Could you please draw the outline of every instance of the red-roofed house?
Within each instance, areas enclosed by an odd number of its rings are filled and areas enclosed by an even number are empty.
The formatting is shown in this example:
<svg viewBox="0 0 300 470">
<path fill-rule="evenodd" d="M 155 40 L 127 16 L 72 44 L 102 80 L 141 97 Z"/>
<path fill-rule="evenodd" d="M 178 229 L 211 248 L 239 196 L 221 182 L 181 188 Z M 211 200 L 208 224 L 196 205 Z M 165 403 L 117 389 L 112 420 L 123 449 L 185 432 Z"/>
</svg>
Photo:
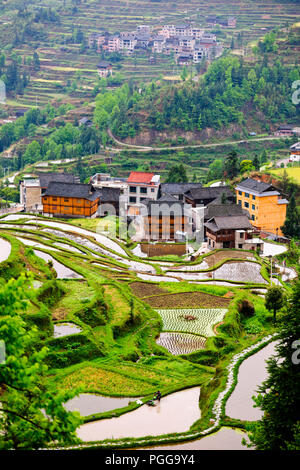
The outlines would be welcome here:
<svg viewBox="0 0 300 470">
<path fill-rule="evenodd" d="M 145 199 L 157 200 L 160 183 L 160 175 L 156 175 L 153 173 L 133 171 L 130 174 L 127 180 L 127 182 L 129 189 L 128 211 L 128 215 L 137 215 L 140 213 L 139 206 Z"/>
</svg>

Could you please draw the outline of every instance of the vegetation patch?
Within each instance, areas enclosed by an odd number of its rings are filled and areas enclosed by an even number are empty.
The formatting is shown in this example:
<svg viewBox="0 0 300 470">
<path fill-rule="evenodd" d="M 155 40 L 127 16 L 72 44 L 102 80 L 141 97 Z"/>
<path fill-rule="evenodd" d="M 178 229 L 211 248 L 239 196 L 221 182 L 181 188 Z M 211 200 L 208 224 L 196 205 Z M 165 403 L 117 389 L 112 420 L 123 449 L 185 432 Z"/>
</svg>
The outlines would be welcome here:
<svg viewBox="0 0 300 470">
<path fill-rule="evenodd" d="M 185 293 L 180 293 L 172 294 L 160 295 L 149 297 L 144 300 L 153 307 L 158 308 L 224 308 L 228 307 L 230 301 L 229 299 L 216 296 L 200 292 L 189 292 Z"/>
<path fill-rule="evenodd" d="M 135 296 L 139 297 L 140 298 L 158 295 L 167 293 L 169 292 L 165 289 L 161 288 L 158 284 L 153 284 L 142 282 L 134 282 L 130 284 L 131 289 Z"/>
</svg>

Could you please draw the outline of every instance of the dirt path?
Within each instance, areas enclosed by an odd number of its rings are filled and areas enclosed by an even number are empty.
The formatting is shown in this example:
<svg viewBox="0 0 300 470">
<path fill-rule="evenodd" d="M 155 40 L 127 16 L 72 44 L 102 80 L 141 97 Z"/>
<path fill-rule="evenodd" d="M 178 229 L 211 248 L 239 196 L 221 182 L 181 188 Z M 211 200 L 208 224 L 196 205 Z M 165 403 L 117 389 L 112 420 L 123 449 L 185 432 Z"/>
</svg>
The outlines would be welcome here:
<svg viewBox="0 0 300 470">
<path fill-rule="evenodd" d="M 110 129 L 108 129 L 108 133 L 110 137 L 114 140 L 114 142 L 120 146 L 130 148 L 136 151 L 145 152 L 149 151 L 162 150 L 180 150 L 188 148 L 207 148 L 220 146 L 225 145 L 231 145 L 239 143 L 244 143 L 260 141 L 264 141 L 282 139 L 282 137 L 276 136 L 272 136 L 257 138 L 249 140 L 245 140 L 227 141 L 215 143 L 205 144 L 188 145 L 178 146 L 160 147 L 144 146 L 140 146 L 129 144 L 123 142 L 118 140 L 112 133 Z M 111 148 L 110 150 L 121 151 L 122 149 Z"/>
</svg>

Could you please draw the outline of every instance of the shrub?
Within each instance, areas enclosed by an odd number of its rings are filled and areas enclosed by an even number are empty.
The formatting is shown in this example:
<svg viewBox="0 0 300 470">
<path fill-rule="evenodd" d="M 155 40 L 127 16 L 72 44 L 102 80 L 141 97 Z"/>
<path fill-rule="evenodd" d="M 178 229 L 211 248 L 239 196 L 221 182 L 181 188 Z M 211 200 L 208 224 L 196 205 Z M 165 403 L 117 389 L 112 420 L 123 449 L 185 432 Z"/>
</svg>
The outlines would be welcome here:
<svg viewBox="0 0 300 470">
<path fill-rule="evenodd" d="M 253 316 L 255 312 L 255 310 L 254 306 L 252 302 L 246 299 L 242 299 L 238 304 L 238 310 L 241 316 L 248 318 Z"/>
<path fill-rule="evenodd" d="M 38 301 L 42 302 L 49 307 L 52 307 L 65 293 L 65 291 L 61 286 L 56 280 L 50 280 L 52 281 L 47 281 L 39 290 L 38 295 L 37 297 Z"/>
<path fill-rule="evenodd" d="M 92 300 L 89 304 L 85 305 L 82 309 L 76 312 L 76 316 L 85 323 L 90 326 L 93 327 L 106 324 L 107 320 L 108 312 L 107 306 L 102 297 L 98 296 Z"/>
</svg>

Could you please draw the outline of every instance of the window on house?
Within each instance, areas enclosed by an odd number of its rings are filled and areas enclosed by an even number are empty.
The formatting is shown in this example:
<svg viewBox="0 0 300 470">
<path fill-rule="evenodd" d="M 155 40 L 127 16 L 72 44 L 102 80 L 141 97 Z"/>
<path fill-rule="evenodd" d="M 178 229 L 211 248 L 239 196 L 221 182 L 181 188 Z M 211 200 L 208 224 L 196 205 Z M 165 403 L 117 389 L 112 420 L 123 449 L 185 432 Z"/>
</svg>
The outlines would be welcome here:
<svg viewBox="0 0 300 470">
<path fill-rule="evenodd" d="M 140 193 L 145 194 L 147 194 L 147 188 L 145 187 L 141 187 L 140 189 Z"/>
<path fill-rule="evenodd" d="M 132 197 L 132 195 L 129 199 L 129 202 L 134 203 L 136 203 L 136 197 Z"/>
<path fill-rule="evenodd" d="M 132 193 L 136 193 L 137 192 L 137 188 L 134 186 L 130 186 L 130 192 Z"/>
<path fill-rule="evenodd" d="M 255 220 L 255 216 L 253 215 L 251 216 L 251 220 L 255 221 L 253 220 Z"/>
<path fill-rule="evenodd" d="M 249 208 L 249 203 L 247 202 L 245 202 L 244 205 L 246 208 Z"/>
<path fill-rule="evenodd" d="M 57 206 L 52 206 L 53 210 L 57 210 Z"/>
<path fill-rule="evenodd" d="M 240 200 L 238 200 L 238 204 L 241 205 L 242 205 L 242 201 Z"/>
<path fill-rule="evenodd" d="M 154 192 L 155 190 L 155 188 L 151 188 L 151 192 Z"/>
<path fill-rule="evenodd" d="M 252 210 L 255 210 L 255 205 L 252 205 Z"/>
<path fill-rule="evenodd" d="M 244 233 L 240 233 L 240 238 L 243 238 L 244 237 Z"/>
<path fill-rule="evenodd" d="M 53 201 L 57 201 L 57 198 L 53 198 Z"/>
<path fill-rule="evenodd" d="M 69 199 L 68 198 L 64 198 L 64 202 L 69 202 Z"/>
<path fill-rule="evenodd" d="M 249 198 L 249 193 L 246 193 L 245 191 L 245 197 Z"/>
<path fill-rule="evenodd" d="M 241 195 L 242 195 L 242 191 L 238 191 L 238 194 Z"/>
<path fill-rule="evenodd" d="M 241 249 L 243 248 L 243 245 L 242 244 L 238 244 L 238 248 Z"/>
<path fill-rule="evenodd" d="M 252 195 L 252 199 L 255 200 L 256 198 L 256 196 L 254 195 Z"/>
</svg>

